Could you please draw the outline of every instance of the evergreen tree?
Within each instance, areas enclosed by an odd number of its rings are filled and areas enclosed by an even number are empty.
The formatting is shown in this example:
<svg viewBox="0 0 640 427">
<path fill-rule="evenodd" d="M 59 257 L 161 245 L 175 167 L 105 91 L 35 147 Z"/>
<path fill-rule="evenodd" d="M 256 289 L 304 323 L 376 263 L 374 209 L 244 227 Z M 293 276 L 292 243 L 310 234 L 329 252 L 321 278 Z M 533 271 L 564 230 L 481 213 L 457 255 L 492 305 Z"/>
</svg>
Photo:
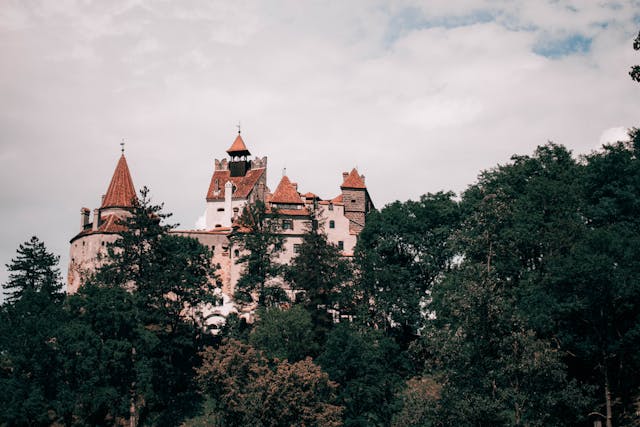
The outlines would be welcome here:
<svg viewBox="0 0 640 427">
<path fill-rule="evenodd" d="M 133 302 L 138 312 L 139 326 L 153 333 L 140 335 L 145 338 L 140 346 L 132 344 L 130 358 L 135 368 L 129 381 L 131 385 L 131 419 L 138 420 L 146 419 L 158 424 L 174 424 L 198 406 L 193 382 L 194 368 L 199 362 L 197 354 L 204 342 L 198 314 L 200 304 L 217 301 L 213 292 L 215 284 L 210 264 L 211 254 L 194 239 L 167 234 L 171 226 L 161 223 L 170 215 L 162 213 L 162 205 L 152 205 L 146 188 L 141 191 L 139 200 L 135 202 L 131 214 L 122 221 L 124 230 L 116 241 L 109 246 L 105 265 L 98 270 L 94 280 L 97 285 L 103 287 L 117 287 L 132 292 Z"/>
<path fill-rule="evenodd" d="M 47 425 L 56 421 L 62 411 L 58 390 L 61 373 L 56 345 L 59 327 L 64 323 L 65 316 L 62 307 L 63 295 L 61 291 L 60 275 L 57 267 L 58 257 L 51 254 L 37 237 L 33 237 L 17 249 L 18 256 L 7 266 L 10 273 L 9 280 L 5 287 L 11 291 L 7 300 L 0 308 L 0 391 L 0 425 Z"/>
<path fill-rule="evenodd" d="M 294 259 L 286 270 L 285 277 L 295 291 L 304 291 L 298 294 L 298 299 L 309 312 L 314 326 L 317 342 L 323 343 L 327 333 L 333 323 L 332 316 L 330 310 L 340 310 L 340 305 L 342 293 L 349 280 L 352 279 L 352 271 L 348 261 L 342 256 L 338 247 L 329 243 L 317 218 L 312 218 Z"/>
<path fill-rule="evenodd" d="M 246 303 L 257 302 L 259 307 L 269 307 L 288 300 L 286 295 L 278 283 L 274 283 L 274 279 L 279 278 L 281 271 L 281 266 L 274 261 L 279 253 L 283 251 L 283 237 L 278 234 L 278 216 L 276 211 L 268 212 L 265 204 L 259 200 L 254 203 L 249 204 L 245 207 L 238 221 L 239 229 L 234 238 L 234 242 L 237 242 L 242 252 L 236 263 L 244 265 L 244 271 L 237 283 L 235 297 L 236 301 Z M 257 293 L 258 300 L 254 302 L 254 297 Z"/>
<path fill-rule="evenodd" d="M 39 292 L 53 300 L 60 300 L 63 296 L 61 292 L 62 288 L 60 272 L 57 266 L 59 261 L 59 257 L 47 251 L 45 245 L 34 235 L 30 240 L 20 245 L 17 251 L 17 255 L 7 267 L 9 274 L 9 280 L 3 287 L 9 291 L 5 293 L 8 302 L 14 302 L 20 299 L 27 293 Z"/>
</svg>

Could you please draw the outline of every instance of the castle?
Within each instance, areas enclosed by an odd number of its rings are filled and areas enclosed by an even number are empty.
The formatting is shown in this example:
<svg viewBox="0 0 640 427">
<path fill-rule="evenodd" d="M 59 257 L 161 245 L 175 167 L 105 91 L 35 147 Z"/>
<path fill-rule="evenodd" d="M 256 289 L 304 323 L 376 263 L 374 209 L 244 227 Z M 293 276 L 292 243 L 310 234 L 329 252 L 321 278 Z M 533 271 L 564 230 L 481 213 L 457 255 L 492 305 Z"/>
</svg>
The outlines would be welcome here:
<svg viewBox="0 0 640 427">
<path fill-rule="evenodd" d="M 237 220 L 246 206 L 259 200 L 265 203 L 268 210 L 278 210 L 278 233 L 283 237 L 284 248 L 275 261 L 285 265 L 293 259 L 314 214 L 327 236 L 328 241 L 337 246 L 345 257 L 352 256 L 358 235 L 365 225 L 367 215 L 374 207 L 365 184 L 365 177 L 359 174 L 355 168 L 350 172 L 343 172 L 339 195 L 331 199 L 323 199 L 311 192 L 300 194 L 297 185 L 284 174 L 273 194 L 267 186 L 267 157 L 250 159 L 251 154 L 238 130 L 238 134 L 227 152 L 229 159 L 214 160 L 214 170 L 206 196 L 205 230 L 171 230 L 175 234 L 195 238 L 212 251 L 212 265 L 216 266 L 224 300 L 231 304 L 235 286 L 243 271 L 244 265 L 236 263 L 241 251 L 232 237 L 238 230 Z M 123 229 L 118 220 L 130 214 L 136 193 L 126 159 L 123 151 L 99 208 L 94 209 L 92 219 L 89 208 L 81 208 L 80 232 L 70 240 L 70 258 L 67 283 L 67 293 L 76 293 L 85 277 L 99 266 L 99 255 L 106 253 L 107 244 L 116 240 Z"/>
</svg>

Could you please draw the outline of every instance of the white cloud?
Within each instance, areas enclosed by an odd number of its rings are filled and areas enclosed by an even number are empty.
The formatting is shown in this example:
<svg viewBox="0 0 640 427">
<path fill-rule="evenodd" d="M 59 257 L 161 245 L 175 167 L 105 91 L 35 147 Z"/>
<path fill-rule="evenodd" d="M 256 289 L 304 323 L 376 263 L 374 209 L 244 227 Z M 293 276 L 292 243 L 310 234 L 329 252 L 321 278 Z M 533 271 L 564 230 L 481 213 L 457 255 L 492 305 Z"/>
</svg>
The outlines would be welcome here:
<svg viewBox="0 0 640 427">
<path fill-rule="evenodd" d="M 269 186 L 274 189 L 284 167 L 301 188 L 329 198 L 338 194 L 342 171 L 358 166 L 378 207 L 395 199 L 416 198 L 427 191 L 462 190 L 484 169 L 508 160 L 512 153 L 527 153 L 550 139 L 583 154 L 596 147 L 605 128 L 637 126 L 640 115 L 640 87 L 626 76 L 630 65 L 640 62 L 630 43 L 638 29 L 634 17 L 636 1 L 619 2 L 619 9 L 593 2 L 404 1 L 284 2 L 191 2 L 188 7 L 180 3 L 118 2 L 49 2 L 28 9 L 23 2 L 4 2 L 0 8 L 0 54 L 7 59 L 0 68 L 0 92 L 4 100 L 0 115 L 0 188 L 5 202 L 0 212 L 8 228 L 1 233 L 0 264 L 8 262 L 18 244 L 36 233 L 61 255 L 68 252 L 68 240 L 77 230 L 77 212 L 80 206 L 96 207 L 116 164 L 121 137 L 127 139 L 127 156 L 136 186 L 148 185 L 178 221 L 189 225 L 202 210 L 215 156 L 221 158 L 234 136 L 236 122 L 242 121 L 245 140 L 254 155 L 269 156 Z M 589 50 L 550 59 L 532 51 L 540 42 L 564 40 L 576 34 L 590 40 Z"/>
</svg>

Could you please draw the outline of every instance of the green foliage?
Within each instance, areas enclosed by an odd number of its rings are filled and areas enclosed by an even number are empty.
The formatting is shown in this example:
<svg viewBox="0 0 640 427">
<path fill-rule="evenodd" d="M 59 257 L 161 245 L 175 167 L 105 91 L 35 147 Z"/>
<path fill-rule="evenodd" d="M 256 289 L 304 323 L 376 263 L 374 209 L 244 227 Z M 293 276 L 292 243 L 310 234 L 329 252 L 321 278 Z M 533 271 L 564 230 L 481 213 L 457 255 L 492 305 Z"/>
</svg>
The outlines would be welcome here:
<svg viewBox="0 0 640 427">
<path fill-rule="evenodd" d="M 407 371 L 407 363 L 397 344 L 381 332 L 366 329 L 360 330 L 349 324 L 339 324 L 329 333 L 324 350 L 316 360 L 328 374 L 332 380 L 340 384 L 338 402 L 345 406 L 345 426 L 388 426 L 395 409 L 395 395 L 402 386 L 402 375 Z"/>
<path fill-rule="evenodd" d="M 423 195 L 419 201 L 397 202 L 388 205 L 379 212 L 373 212 L 368 216 L 366 225 L 359 238 L 355 253 L 356 265 L 360 275 L 357 282 L 356 307 L 360 308 L 359 317 L 372 325 L 391 331 L 401 338 L 399 342 L 407 342 L 414 338 L 425 317 L 423 305 L 429 300 L 428 292 L 450 267 L 455 253 L 449 242 L 450 237 L 460 221 L 460 212 L 452 192 Z"/>
<path fill-rule="evenodd" d="M 312 319 L 309 313 L 299 306 L 295 305 L 289 309 L 281 309 L 275 308 L 260 311 L 258 315 L 259 319 L 249 337 L 249 343 L 256 348 L 262 350 L 269 358 L 285 359 L 291 362 L 296 362 L 317 352 L 317 345 L 314 339 Z"/>
<path fill-rule="evenodd" d="M 203 363 L 197 372 L 202 388 L 218 406 L 216 410 L 210 411 L 216 418 L 223 417 L 223 426 L 288 426 L 292 425 L 335 426 L 342 425 L 340 418 L 342 408 L 334 404 L 336 385 L 309 359 L 291 363 L 284 361 L 271 361 L 252 347 L 231 339 L 217 350 L 208 347 L 203 354 Z"/>
<path fill-rule="evenodd" d="M 0 391 L 0 425 L 45 425 L 55 421 L 61 411 L 61 402 L 59 398 L 57 388 L 60 383 L 59 359 L 55 348 L 58 328 L 64 323 L 65 317 L 61 303 L 62 299 L 60 277 L 57 266 L 58 258 L 47 251 L 44 244 L 34 237 L 19 246 L 16 258 L 7 266 L 10 274 L 6 288 L 12 289 L 7 300 L 0 308 Z"/>
<path fill-rule="evenodd" d="M 149 332 L 129 344 L 135 369 L 128 378 L 131 390 L 131 401 L 135 409 L 135 417 L 156 424 L 176 424 L 180 419 L 194 410 L 198 404 L 196 393 L 193 386 L 194 368 L 199 362 L 197 354 L 204 343 L 200 325 L 199 305 L 216 300 L 213 293 L 214 279 L 210 264 L 211 253 L 196 240 L 168 234 L 170 227 L 161 222 L 170 215 L 162 213 L 162 205 L 152 205 L 145 187 L 129 216 L 122 222 L 125 227 L 120 238 L 110 245 L 105 265 L 96 273 L 95 282 L 100 287 L 113 287 L 132 292 L 132 302 L 136 310 L 137 324 L 131 327 Z"/>
<path fill-rule="evenodd" d="M 328 309 L 338 310 L 349 302 L 344 299 L 343 293 L 348 281 L 353 278 L 350 263 L 342 256 L 338 247 L 329 243 L 316 218 L 312 218 L 310 225 L 303 236 L 303 240 L 298 249 L 298 253 L 286 270 L 285 277 L 291 285 L 292 289 L 303 292 L 298 295 L 298 299 L 311 314 L 316 340 L 320 343 L 324 342 L 326 334 L 333 324 L 332 316 Z"/>
<path fill-rule="evenodd" d="M 629 73 L 633 81 L 640 82 L 640 66 L 636 65 L 632 67 Z M 633 48 L 636 50 L 640 50 L 640 32 L 639 32 L 633 43 Z"/>
<path fill-rule="evenodd" d="M 16 258 L 12 259 L 11 263 L 6 265 L 9 275 L 9 280 L 3 287 L 10 292 L 5 292 L 7 302 L 11 303 L 16 301 L 23 297 L 25 293 L 31 293 L 38 292 L 43 294 L 54 300 L 59 300 L 63 297 L 62 292 L 61 276 L 57 265 L 60 257 L 48 252 L 44 244 L 35 235 L 28 241 L 19 245 Z"/>
<path fill-rule="evenodd" d="M 277 233 L 278 229 L 278 217 L 277 212 L 268 212 L 264 203 L 260 200 L 246 206 L 238 221 L 241 230 L 233 237 L 243 251 L 237 260 L 237 264 L 244 264 L 244 271 L 237 283 L 235 299 L 239 302 L 249 303 L 256 302 L 259 307 L 267 307 L 276 305 L 281 302 L 287 301 L 286 295 L 278 285 L 271 285 L 270 281 L 280 275 L 280 266 L 273 261 L 283 249 L 283 237 Z M 254 294 L 259 298 L 254 302 Z"/>
</svg>

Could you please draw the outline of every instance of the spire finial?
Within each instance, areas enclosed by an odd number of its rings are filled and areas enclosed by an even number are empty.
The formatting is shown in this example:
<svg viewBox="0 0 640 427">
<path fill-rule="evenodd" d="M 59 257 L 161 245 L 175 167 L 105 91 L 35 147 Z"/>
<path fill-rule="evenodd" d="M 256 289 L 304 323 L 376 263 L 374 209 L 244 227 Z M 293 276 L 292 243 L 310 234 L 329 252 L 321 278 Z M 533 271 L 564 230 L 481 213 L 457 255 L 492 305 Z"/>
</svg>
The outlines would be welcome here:
<svg viewBox="0 0 640 427">
<path fill-rule="evenodd" d="M 125 145 L 124 138 L 122 138 L 122 142 L 120 143 L 121 147 L 121 153 L 124 154 L 124 147 Z"/>
<path fill-rule="evenodd" d="M 238 129 L 238 135 L 242 134 L 241 133 L 241 127 L 240 120 L 236 126 Z"/>
<path fill-rule="evenodd" d="M 283 177 L 286 176 L 286 167 L 284 167 L 282 171 L 282 175 Z"/>
</svg>

